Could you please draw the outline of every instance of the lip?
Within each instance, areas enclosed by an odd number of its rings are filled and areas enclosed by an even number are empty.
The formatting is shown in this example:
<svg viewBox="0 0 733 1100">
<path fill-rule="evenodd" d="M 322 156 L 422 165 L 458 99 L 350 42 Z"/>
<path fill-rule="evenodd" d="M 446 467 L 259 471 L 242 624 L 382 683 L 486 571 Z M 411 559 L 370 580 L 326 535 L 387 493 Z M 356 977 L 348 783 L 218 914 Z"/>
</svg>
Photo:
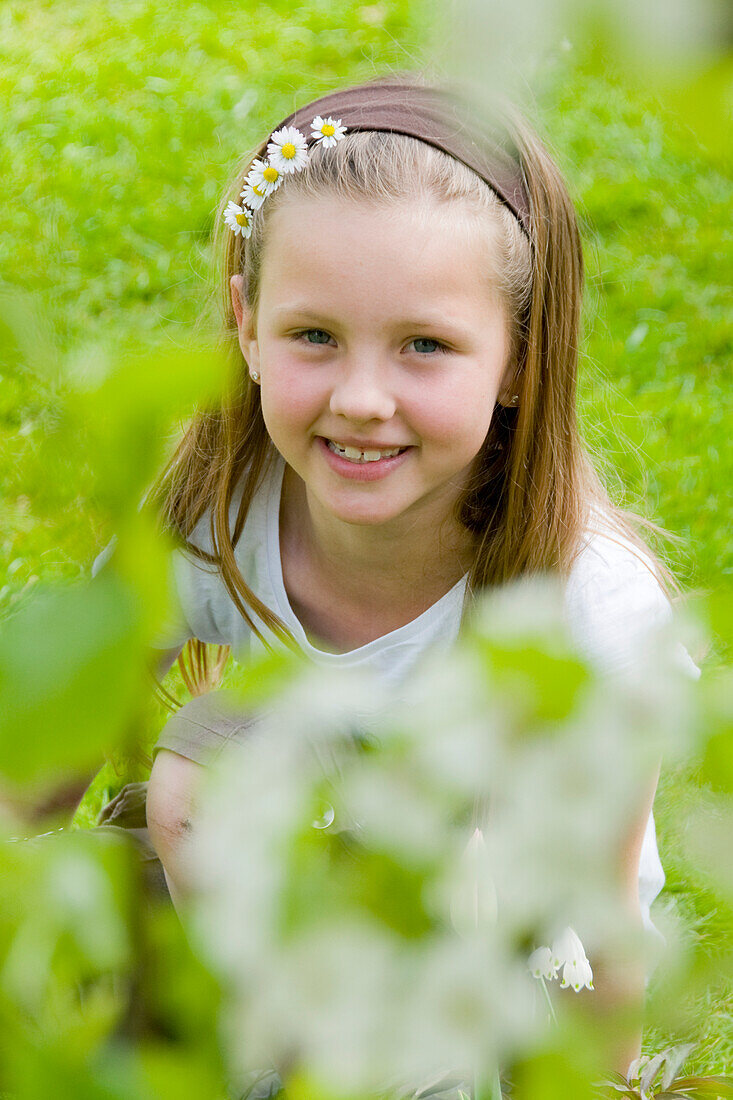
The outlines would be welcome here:
<svg viewBox="0 0 733 1100">
<path fill-rule="evenodd" d="M 333 452 L 328 446 L 327 437 L 317 436 L 317 443 L 329 467 L 341 477 L 354 481 L 369 482 L 379 480 L 388 476 L 408 459 L 413 449 L 409 447 L 394 456 L 367 463 L 354 463 Z M 345 445 L 358 447 L 363 450 L 368 449 L 381 450 L 392 449 L 383 444 L 379 446 L 350 443 Z M 338 440 L 339 444 L 346 441 Z"/>
<path fill-rule="evenodd" d="M 391 442 L 379 442 L 368 440 L 358 440 L 353 437 L 329 436 L 319 436 L 326 441 L 330 440 L 342 446 L 350 446 L 364 451 L 369 450 L 391 450 L 397 448 L 403 449 L 409 445 L 403 443 Z"/>
</svg>

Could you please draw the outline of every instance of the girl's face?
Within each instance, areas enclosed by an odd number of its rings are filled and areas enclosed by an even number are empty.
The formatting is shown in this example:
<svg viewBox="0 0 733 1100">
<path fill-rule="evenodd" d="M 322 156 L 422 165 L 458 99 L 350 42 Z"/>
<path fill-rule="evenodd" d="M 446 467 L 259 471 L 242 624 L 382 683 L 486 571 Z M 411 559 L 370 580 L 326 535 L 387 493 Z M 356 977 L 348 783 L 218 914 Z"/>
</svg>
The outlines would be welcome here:
<svg viewBox="0 0 733 1100">
<path fill-rule="evenodd" d="M 276 447 L 305 484 L 309 509 L 353 525 L 386 525 L 401 531 L 400 521 L 436 523 L 449 517 L 467 482 L 472 463 L 483 444 L 497 399 L 507 400 L 508 329 L 503 308 L 490 283 L 490 248 L 468 216 L 434 205 L 416 204 L 387 209 L 343 199 L 288 199 L 271 215 L 263 257 L 258 308 L 254 319 L 240 306 L 241 276 L 231 280 L 242 350 L 250 369 L 259 372 L 264 421 Z"/>
</svg>

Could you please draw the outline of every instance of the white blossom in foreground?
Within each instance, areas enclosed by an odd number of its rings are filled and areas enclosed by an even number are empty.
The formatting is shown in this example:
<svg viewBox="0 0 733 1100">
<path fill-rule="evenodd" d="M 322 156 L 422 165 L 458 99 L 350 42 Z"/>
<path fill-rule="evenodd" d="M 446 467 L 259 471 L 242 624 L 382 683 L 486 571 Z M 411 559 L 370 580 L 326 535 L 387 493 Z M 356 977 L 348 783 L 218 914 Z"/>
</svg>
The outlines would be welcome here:
<svg viewBox="0 0 733 1100">
<path fill-rule="evenodd" d="M 675 682 L 662 694 L 645 681 L 605 683 L 577 658 L 561 634 L 562 606 L 549 589 L 526 585 L 492 602 L 452 651 L 432 654 L 396 691 L 366 671 L 307 668 L 268 707 L 255 733 L 222 754 L 192 842 L 199 892 L 195 924 L 200 948 L 221 976 L 226 995 L 223 1016 L 231 1059 L 241 1073 L 271 1064 L 322 1082 L 324 1094 L 372 1094 L 386 1081 L 416 1082 L 445 1071 L 487 1076 L 495 1064 L 535 1048 L 549 1022 L 546 1013 L 536 1012 L 537 978 L 577 991 L 593 988 L 593 970 L 573 927 L 527 957 L 528 936 L 541 945 L 572 916 L 588 944 L 602 943 L 609 954 L 626 947 L 634 932 L 611 872 L 661 737 L 685 711 L 678 698 L 689 686 Z M 669 691 L 679 693 L 670 710 Z"/>
<path fill-rule="evenodd" d="M 497 919 L 498 909 L 496 891 L 491 873 L 489 854 L 481 828 L 476 827 L 459 862 L 459 880 L 450 902 L 451 921 L 458 934 L 464 937 L 469 937 Z"/>
</svg>

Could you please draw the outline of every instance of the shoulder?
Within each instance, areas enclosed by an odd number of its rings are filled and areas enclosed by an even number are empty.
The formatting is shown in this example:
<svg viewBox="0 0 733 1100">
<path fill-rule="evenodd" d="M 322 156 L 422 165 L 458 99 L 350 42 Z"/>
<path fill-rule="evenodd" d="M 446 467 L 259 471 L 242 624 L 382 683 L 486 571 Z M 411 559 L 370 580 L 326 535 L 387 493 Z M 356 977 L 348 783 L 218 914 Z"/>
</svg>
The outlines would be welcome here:
<svg viewBox="0 0 733 1100">
<path fill-rule="evenodd" d="M 194 525 L 183 540 L 184 545 L 180 547 L 179 553 L 185 554 L 188 546 L 207 554 L 213 554 L 214 550 L 213 534 L 215 503 L 213 499 L 204 509 Z M 246 478 L 245 473 L 233 487 L 228 513 L 229 529 L 232 533 L 236 523 Z M 206 564 L 194 558 L 205 569 Z"/>
<path fill-rule="evenodd" d="M 244 621 L 229 592 L 218 564 L 198 554 L 214 557 L 214 535 L 212 529 L 213 506 L 209 506 L 202 514 L 190 532 L 185 544 L 172 551 L 170 562 L 170 581 L 179 620 L 185 623 L 190 636 L 216 644 L 238 644 L 246 633 Z M 269 463 L 250 503 L 241 535 L 234 549 L 236 564 L 241 576 L 250 588 L 257 589 L 263 570 L 262 559 L 266 552 L 268 511 L 271 495 L 277 486 L 277 463 Z M 229 531 L 234 534 L 246 480 L 243 476 L 234 488 L 229 508 Z"/>
<path fill-rule="evenodd" d="M 212 501 L 202 512 L 195 524 L 189 532 L 178 552 L 191 558 L 198 568 L 210 571 L 213 567 L 195 555 L 196 550 L 208 555 L 214 555 L 214 502 Z M 265 519 L 267 502 L 278 481 L 279 471 L 278 457 L 267 462 L 259 478 L 246 515 L 244 531 L 246 537 L 258 531 Z M 233 535 L 239 514 L 243 496 L 250 472 L 246 468 L 232 488 L 228 512 L 229 532 Z"/>
<path fill-rule="evenodd" d="M 565 595 L 565 613 L 571 634 L 582 655 L 602 671 L 613 673 L 633 670 L 642 661 L 658 631 L 673 619 L 672 607 L 659 578 L 654 560 L 649 552 L 615 529 L 611 521 L 597 514 L 587 528 L 566 584 Z M 696 667 L 680 645 L 677 656 L 691 675 L 698 675 Z"/>
<path fill-rule="evenodd" d="M 205 554 L 213 555 L 214 545 L 212 534 L 213 502 L 205 508 L 187 535 L 179 531 L 169 532 L 173 539 L 174 544 L 171 554 L 174 562 L 181 563 L 185 561 L 195 568 L 210 572 L 212 567 L 202 559 L 197 557 L 195 551 L 200 551 Z M 243 475 L 235 486 L 231 498 L 229 510 L 229 527 L 233 533 L 243 493 L 246 475 Z M 91 574 L 94 578 L 113 556 L 118 540 L 114 534 L 109 542 L 95 558 L 91 567 Z M 272 464 L 270 464 L 255 494 L 255 501 L 266 489 L 272 478 Z"/>
</svg>

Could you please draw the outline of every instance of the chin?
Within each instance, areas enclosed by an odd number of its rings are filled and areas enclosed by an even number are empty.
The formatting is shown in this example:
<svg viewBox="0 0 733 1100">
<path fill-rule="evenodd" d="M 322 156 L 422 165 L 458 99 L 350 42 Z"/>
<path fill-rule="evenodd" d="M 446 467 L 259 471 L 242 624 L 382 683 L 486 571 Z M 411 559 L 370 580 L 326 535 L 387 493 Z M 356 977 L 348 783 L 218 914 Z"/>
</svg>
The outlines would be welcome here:
<svg viewBox="0 0 733 1100">
<path fill-rule="evenodd" d="M 396 519 L 398 514 L 388 513 L 385 514 L 353 509 L 332 509 L 331 511 L 333 516 L 340 521 L 346 523 L 359 527 L 377 527 Z"/>
<path fill-rule="evenodd" d="M 376 527 L 398 519 L 406 509 L 380 506 L 367 500 L 356 503 L 340 503 L 323 499 L 322 504 L 334 518 L 342 522 L 361 527 Z"/>
</svg>

